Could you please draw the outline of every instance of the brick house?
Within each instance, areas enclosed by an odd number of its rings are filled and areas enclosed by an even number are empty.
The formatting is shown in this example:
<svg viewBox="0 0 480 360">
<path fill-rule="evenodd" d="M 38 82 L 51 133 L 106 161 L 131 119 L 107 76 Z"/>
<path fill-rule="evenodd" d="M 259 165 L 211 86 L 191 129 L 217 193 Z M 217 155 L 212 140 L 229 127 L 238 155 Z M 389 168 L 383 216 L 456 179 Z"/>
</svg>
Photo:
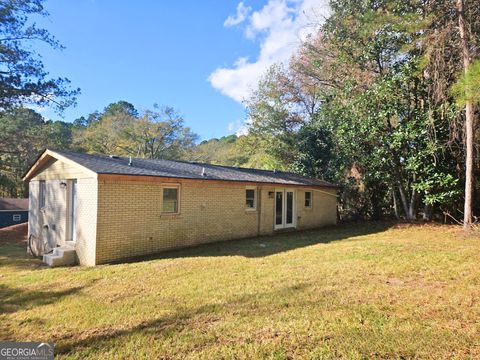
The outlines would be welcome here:
<svg viewBox="0 0 480 360">
<path fill-rule="evenodd" d="M 83 265 L 96 265 L 159 252 L 170 249 L 186 247 L 205 243 L 271 234 L 284 229 L 302 229 L 315 228 L 336 223 L 337 189 L 335 185 L 323 181 L 285 172 L 231 167 L 167 160 L 132 159 L 113 156 L 90 155 L 66 151 L 45 150 L 22 178 L 29 183 L 29 251 L 38 254 L 54 251 L 44 256 L 44 261 L 51 265 L 59 265 L 75 261 Z"/>
</svg>

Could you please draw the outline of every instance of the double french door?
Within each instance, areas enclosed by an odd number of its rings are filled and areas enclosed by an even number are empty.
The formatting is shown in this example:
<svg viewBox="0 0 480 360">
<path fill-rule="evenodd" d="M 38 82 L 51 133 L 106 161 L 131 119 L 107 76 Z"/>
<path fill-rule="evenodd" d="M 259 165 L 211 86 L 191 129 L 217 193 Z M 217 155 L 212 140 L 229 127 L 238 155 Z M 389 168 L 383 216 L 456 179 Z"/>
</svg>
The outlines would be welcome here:
<svg viewBox="0 0 480 360">
<path fill-rule="evenodd" d="M 281 189 L 275 189 L 275 208 L 274 229 L 278 229 L 294 227 L 296 226 L 296 216 L 295 197 L 295 193 L 293 190 Z"/>
</svg>

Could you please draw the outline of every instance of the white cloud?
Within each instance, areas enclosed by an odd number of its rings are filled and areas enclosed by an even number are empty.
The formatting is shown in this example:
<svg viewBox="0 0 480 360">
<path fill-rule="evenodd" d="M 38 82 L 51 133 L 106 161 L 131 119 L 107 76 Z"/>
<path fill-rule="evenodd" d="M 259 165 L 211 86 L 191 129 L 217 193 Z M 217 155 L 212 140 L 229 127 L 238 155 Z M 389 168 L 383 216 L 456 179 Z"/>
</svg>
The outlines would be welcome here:
<svg viewBox="0 0 480 360">
<path fill-rule="evenodd" d="M 242 126 L 243 122 L 242 120 L 237 120 L 235 121 L 229 122 L 227 126 L 229 134 L 230 133 L 235 132 Z"/>
<path fill-rule="evenodd" d="M 54 95 L 52 94 L 46 95 L 45 98 L 35 94 L 30 95 L 32 96 L 24 97 L 23 100 L 23 106 L 32 110 L 33 110 L 38 113 L 43 117 L 45 121 L 51 120 L 48 116 L 47 114 L 51 111 L 51 107 L 47 104 L 40 105 L 39 102 L 45 100 L 45 99 L 50 100 L 54 100 Z"/>
<path fill-rule="evenodd" d="M 30 109 L 33 110 L 41 115 L 44 119 L 46 121 L 50 120 L 46 113 L 48 113 L 50 109 L 48 106 L 44 106 L 33 104 L 27 104 L 29 105 L 25 105 L 25 107 Z"/>
<path fill-rule="evenodd" d="M 262 9 L 252 12 L 247 18 L 242 20 L 238 24 L 246 20 L 245 35 L 248 39 L 259 40 L 259 56 L 252 62 L 246 57 L 241 57 L 237 59 L 233 66 L 218 68 L 210 74 L 209 79 L 211 85 L 225 95 L 230 97 L 238 102 L 242 102 L 255 87 L 259 79 L 268 67 L 275 63 L 282 62 L 286 64 L 302 40 L 317 27 L 319 22 L 329 14 L 328 0 L 270 0 Z M 225 23 L 230 19 L 234 20 L 238 18 L 240 5 L 244 6 L 243 2 L 238 4 L 236 17 L 228 17 Z"/>
<path fill-rule="evenodd" d="M 247 7 L 243 2 L 241 2 L 237 5 L 236 14 L 237 15 L 231 16 L 229 16 L 225 21 L 223 26 L 227 27 L 235 26 L 243 22 L 247 17 L 251 10 L 251 7 Z"/>
<path fill-rule="evenodd" d="M 233 133 L 237 135 L 238 136 L 245 135 L 248 133 L 248 129 L 249 121 L 239 120 L 238 120 L 228 123 L 227 129 L 228 127 L 228 133 L 232 134 Z"/>
</svg>

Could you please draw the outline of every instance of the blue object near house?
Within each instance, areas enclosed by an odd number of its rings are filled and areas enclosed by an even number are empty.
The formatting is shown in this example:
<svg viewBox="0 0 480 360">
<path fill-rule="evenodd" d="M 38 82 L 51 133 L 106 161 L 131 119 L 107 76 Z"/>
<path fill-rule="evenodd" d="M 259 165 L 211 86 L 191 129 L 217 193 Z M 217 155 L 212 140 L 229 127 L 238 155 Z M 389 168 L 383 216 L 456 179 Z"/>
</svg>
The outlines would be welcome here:
<svg viewBox="0 0 480 360">
<path fill-rule="evenodd" d="M 0 228 L 27 222 L 28 220 L 28 199 L 20 199 L 4 198 L 0 198 Z"/>
</svg>

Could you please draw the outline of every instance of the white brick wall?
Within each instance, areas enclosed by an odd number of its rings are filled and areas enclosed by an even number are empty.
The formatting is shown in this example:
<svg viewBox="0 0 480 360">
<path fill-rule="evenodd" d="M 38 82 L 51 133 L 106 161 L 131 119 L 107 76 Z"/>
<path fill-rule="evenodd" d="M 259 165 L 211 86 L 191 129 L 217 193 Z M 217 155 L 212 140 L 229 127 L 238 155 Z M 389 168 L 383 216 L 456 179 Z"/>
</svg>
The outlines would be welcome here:
<svg viewBox="0 0 480 360">
<path fill-rule="evenodd" d="M 46 187 L 45 209 L 40 212 L 39 205 L 39 180 L 32 180 L 29 184 L 29 234 L 33 234 L 40 239 L 47 239 L 52 246 L 63 245 L 67 239 L 68 218 L 67 214 L 67 199 L 68 195 L 67 188 L 59 184 L 62 182 L 66 182 L 68 178 L 58 179 L 52 179 L 53 176 L 49 176 L 45 181 Z M 97 211 L 97 191 L 98 183 L 96 178 L 83 178 L 77 179 L 77 207 L 76 246 L 77 254 L 80 264 L 87 265 L 95 265 L 95 254 Z M 48 225 L 48 230 L 45 229 L 44 225 Z"/>
<path fill-rule="evenodd" d="M 65 241 L 66 227 L 66 189 L 60 186 L 61 180 L 46 180 L 45 183 L 46 192 L 45 197 L 45 205 L 44 209 L 40 210 L 39 205 L 39 181 L 34 180 L 29 183 L 29 234 L 32 234 L 39 238 L 43 238 L 48 239 L 50 246 L 62 245 Z M 48 229 L 43 226 L 48 226 Z"/>
<path fill-rule="evenodd" d="M 97 209 L 98 183 L 97 179 L 92 178 L 77 179 L 77 234 L 76 249 L 80 264 L 87 265 L 95 265 L 95 251 L 97 232 Z"/>
</svg>

